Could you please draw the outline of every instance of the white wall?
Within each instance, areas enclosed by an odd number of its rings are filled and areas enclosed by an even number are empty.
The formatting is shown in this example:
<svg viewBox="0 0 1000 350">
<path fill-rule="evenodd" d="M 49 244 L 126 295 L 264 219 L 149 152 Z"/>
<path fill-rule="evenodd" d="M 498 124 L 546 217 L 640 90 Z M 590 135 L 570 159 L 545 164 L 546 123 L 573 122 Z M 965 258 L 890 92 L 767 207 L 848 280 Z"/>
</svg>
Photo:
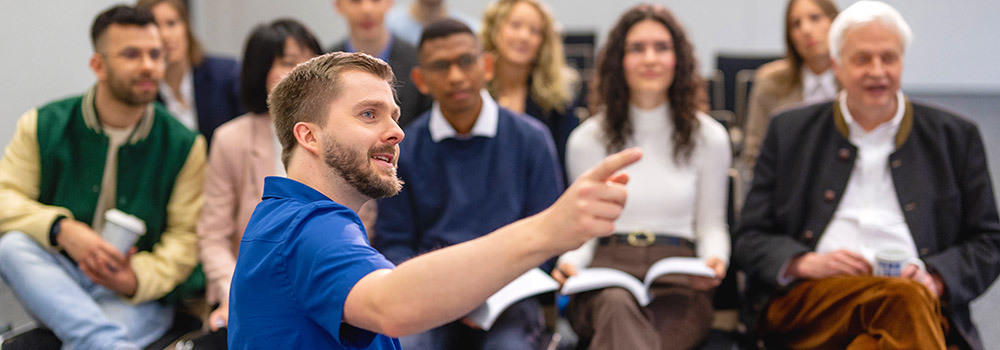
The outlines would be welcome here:
<svg viewBox="0 0 1000 350">
<path fill-rule="evenodd" d="M 96 81 L 88 65 L 92 52 L 89 36 L 91 24 L 96 14 L 116 3 L 110 0 L 68 1 L 5 1 L 0 1 L 0 33 L 4 33 L 0 45 L 0 116 L 0 144 L 7 145 L 15 129 L 17 118 L 30 108 L 58 98 L 81 93 Z"/>
<path fill-rule="evenodd" d="M 93 76 L 86 64 L 90 54 L 89 29 L 94 15 L 116 2 L 107 0 L 86 1 L 50 0 L 26 1 L 0 0 L 0 33 L 6 34 L 0 44 L 0 97 L 0 145 L 8 143 L 18 116 L 29 108 L 63 96 L 80 93 L 93 83 Z M 901 11 L 914 29 L 916 39 L 907 54 L 903 80 L 906 90 L 1000 93 L 1000 45 L 996 44 L 1000 23 L 990 19 L 1000 12 L 1000 0 L 969 0 L 958 2 L 930 0 L 887 0 Z M 720 52 L 779 53 L 783 51 L 781 18 L 785 2 L 780 0 L 705 0 L 693 1 L 671 0 L 662 2 L 672 9 L 688 30 L 705 70 L 714 66 L 714 56 Z M 271 0 L 191 0 L 194 15 L 193 26 L 209 52 L 236 57 L 240 56 L 246 35 L 254 25 L 282 17 L 298 18 L 313 30 L 326 48 L 346 34 L 346 24 L 333 8 L 332 1 L 310 0 L 275 1 Z M 621 12 L 640 1 L 548 0 L 557 18 L 567 30 L 592 30 L 598 33 L 600 41 Z M 477 17 L 487 5 L 485 0 L 460 1 L 451 0 L 452 5 Z M 837 0 L 842 7 L 854 1 Z"/>
<path fill-rule="evenodd" d="M 905 88 L 936 91 L 941 89 L 968 92 L 1000 92 L 1000 45 L 995 44 L 1000 31 L 1000 24 L 991 18 L 1000 13 L 1000 0 L 968 0 L 957 2 L 930 0 L 886 0 L 902 13 L 913 28 L 915 40 L 907 55 L 903 79 Z M 784 53 L 782 16 L 785 4 L 784 0 L 702 0 L 694 1 L 670 0 L 660 2 L 669 7 L 686 27 L 698 52 L 704 70 L 714 67 L 714 56 L 720 52 Z M 194 22 L 207 46 L 235 56 L 241 52 L 244 38 L 253 25 L 284 16 L 296 17 L 313 29 L 324 45 L 328 46 L 346 36 L 346 24 L 333 8 L 332 1 L 308 0 L 281 2 L 262 0 L 192 0 L 200 16 Z M 592 30 L 598 33 L 600 42 L 621 13 L 641 1 L 631 0 L 542 0 L 549 4 L 558 20 L 568 30 Z M 451 0 L 450 4 L 478 18 L 489 2 L 485 0 L 459 1 Z M 851 0 L 836 0 L 842 9 L 855 1 Z"/>
</svg>

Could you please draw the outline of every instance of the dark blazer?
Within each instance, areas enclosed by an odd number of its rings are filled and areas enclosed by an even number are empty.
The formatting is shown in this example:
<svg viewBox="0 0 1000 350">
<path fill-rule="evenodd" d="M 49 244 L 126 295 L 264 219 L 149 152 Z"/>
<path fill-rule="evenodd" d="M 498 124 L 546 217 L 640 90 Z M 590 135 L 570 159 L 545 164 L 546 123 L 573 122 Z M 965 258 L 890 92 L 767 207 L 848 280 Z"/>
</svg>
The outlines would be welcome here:
<svg viewBox="0 0 1000 350">
<path fill-rule="evenodd" d="M 528 95 L 525 102 L 525 114 L 531 116 L 540 121 L 548 127 L 554 141 L 560 165 L 560 175 L 563 177 L 564 183 L 568 185 L 565 168 L 566 170 L 565 150 L 569 135 L 579 124 L 579 119 L 575 112 L 576 103 L 568 104 L 562 112 L 550 109 L 547 113 Z"/>
<path fill-rule="evenodd" d="M 968 303 L 986 290 L 1000 271 L 1000 226 L 983 144 L 977 127 L 972 123 L 944 111 L 908 102 L 896 139 L 897 148 L 889 157 L 890 171 L 899 202 L 920 256 L 929 270 L 941 276 L 947 289 L 943 302 L 953 326 L 973 348 L 982 348 L 981 340 L 971 320 Z M 733 259 L 748 275 L 748 308 L 743 320 L 752 327 L 772 294 L 781 292 L 777 279 L 780 268 L 793 257 L 814 250 L 839 203 L 854 165 L 857 149 L 847 139 L 848 129 L 836 102 L 808 106 L 780 114 L 770 123 L 755 170 L 752 188 L 745 202 L 741 222 L 734 238 Z"/>
<path fill-rule="evenodd" d="M 192 75 L 199 132 L 204 135 L 209 146 L 215 129 L 222 124 L 246 112 L 240 101 L 239 87 L 240 65 L 233 59 L 206 56 L 200 65 L 192 69 Z M 157 95 L 157 101 L 164 103 L 162 96 Z"/>
<path fill-rule="evenodd" d="M 399 126 L 403 128 L 424 112 L 430 109 L 432 101 L 429 97 L 421 93 L 412 82 L 411 71 L 418 63 L 417 50 L 410 44 L 393 36 L 391 49 L 387 62 L 391 67 L 396 79 L 396 90 L 400 111 Z M 329 52 L 346 51 L 347 39 L 332 47 Z"/>
<path fill-rule="evenodd" d="M 193 69 L 193 82 L 199 132 L 204 135 L 209 144 L 215 129 L 224 123 L 246 112 L 240 101 L 239 85 L 240 65 L 234 60 L 226 58 L 212 57 L 205 57 L 201 64 Z"/>
</svg>

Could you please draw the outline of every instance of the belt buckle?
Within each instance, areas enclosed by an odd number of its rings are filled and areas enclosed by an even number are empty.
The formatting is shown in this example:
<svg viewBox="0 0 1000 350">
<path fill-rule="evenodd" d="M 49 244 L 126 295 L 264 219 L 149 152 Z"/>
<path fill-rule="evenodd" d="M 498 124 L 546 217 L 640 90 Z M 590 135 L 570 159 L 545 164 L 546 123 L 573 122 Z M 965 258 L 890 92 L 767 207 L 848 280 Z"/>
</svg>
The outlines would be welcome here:
<svg viewBox="0 0 1000 350">
<path fill-rule="evenodd" d="M 627 235 L 627 244 L 637 247 L 646 247 L 652 245 L 655 241 L 655 236 L 651 230 L 638 230 L 634 231 L 630 231 Z"/>
</svg>

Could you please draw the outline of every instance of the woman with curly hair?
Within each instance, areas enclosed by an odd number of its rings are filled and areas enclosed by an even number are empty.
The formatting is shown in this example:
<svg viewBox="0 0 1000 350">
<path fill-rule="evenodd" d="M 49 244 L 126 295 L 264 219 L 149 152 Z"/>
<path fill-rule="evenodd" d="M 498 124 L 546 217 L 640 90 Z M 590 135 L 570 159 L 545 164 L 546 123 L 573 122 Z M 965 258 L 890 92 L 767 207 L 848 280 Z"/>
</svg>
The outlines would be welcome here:
<svg viewBox="0 0 1000 350">
<path fill-rule="evenodd" d="M 789 0 L 785 14 L 785 32 L 786 58 L 763 65 L 756 72 L 754 87 L 749 101 L 745 143 L 742 155 L 750 170 L 754 165 L 769 122 L 772 115 L 792 107 L 833 99 L 839 89 L 833 72 L 828 42 L 829 29 L 838 12 L 837 5 L 831 0 Z"/>
<path fill-rule="evenodd" d="M 552 134 L 561 163 L 565 165 L 565 145 L 571 131 L 578 125 L 579 121 L 574 112 L 575 88 L 578 77 L 576 72 L 567 66 L 560 35 L 556 32 L 554 20 L 546 6 L 537 0 L 499 0 L 492 3 L 484 13 L 481 38 L 485 51 L 496 56 L 494 78 L 487 85 L 488 90 L 501 106 L 512 111 L 532 116 L 546 124 Z"/>
<path fill-rule="evenodd" d="M 726 131 L 721 124 L 698 110 L 699 79 L 693 49 L 681 25 L 667 9 L 659 5 L 642 4 L 628 10 L 612 29 L 599 56 L 593 92 L 596 115 L 582 123 L 570 136 L 567 148 L 567 167 L 569 178 L 574 179 L 606 155 L 628 147 L 642 147 L 644 158 L 629 168 L 628 197 L 624 210 L 615 224 L 615 235 L 588 242 L 578 249 L 560 256 L 554 277 L 562 282 L 580 267 L 607 267 L 622 270 L 642 280 L 651 265 L 664 258 L 678 256 L 700 258 L 715 274 L 714 278 L 683 275 L 669 275 L 656 280 L 650 289 L 652 303 L 641 307 L 630 293 L 620 288 L 607 288 L 573 295 L 567 310 L 571 325 L 583 341 L 589 341 L 590 349 L 687 349 L 698 345 L 708 334 L 713 316 L 712 291 L 724 278 L 730 251 L 730 238 L 726 221 L 728 168 L 731 161 L 730 143 Z"/>
</svg>

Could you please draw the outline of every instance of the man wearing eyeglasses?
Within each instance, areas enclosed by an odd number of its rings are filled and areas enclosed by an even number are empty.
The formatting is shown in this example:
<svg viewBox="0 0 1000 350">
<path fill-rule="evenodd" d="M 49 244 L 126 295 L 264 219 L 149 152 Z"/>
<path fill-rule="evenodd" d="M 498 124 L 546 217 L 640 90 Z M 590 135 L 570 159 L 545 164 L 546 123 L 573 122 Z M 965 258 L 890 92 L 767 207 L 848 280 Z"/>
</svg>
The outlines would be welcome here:
<svg viewBox="0 0 1000 350">
<path fill-rule="evenodd" d="M 154 101 L 165 66 L 162 40 L 151 12 L 118 5 L 100 14 L 94 21 L 91 34 L 94 52 L 89 62 L 98 82 L 82 96 L 69 97 L 29 111 L 19 119 L 17 129 L 0 162 L 0 269 L 0 273 L 28 311 L 61 340 L 65 349 L 138 349 L 148 345 L 165 333 L 174 320 L 172 303 L 186 289 L 189 295 L 203 286 L 205 276 L 191 273 L 197 264 L 195 226 L 201 207 L 206 145 L 204 137 L 186 128 Z M 117 209 L 143 220 L 145 230 L 130 248 L 106 235 L 105 211 Z"/>
<path fill-rule="evenodd" d="M 554 202 L 563 186 L 554 145 L 546 127 L 535 119 L 500 108 L 485 90 L 485 83 L 492 77 L 493 59 L 484 55 L 475 35 L 465 24 L 447 19 L 426 26 L 418 48 L 418 64 L 411 77 L 420 91 L 434 97 L 433 107 L 415 120 L 405 130 L 407 137 L 400 145 L 398 175 L 406 184 L 398 196 L 380 199 L 373 245 L 396 265 L 425 252 L 475 239 L 512 222 L 539 212 Z M 544 324 L 539 300 L 530 298 L 513 305 L 504 312 L 487 333 L 458 322 L 454 322 L 427 332 L 400 339 L 404 349 L 492 348 L 515 349 L 537 349 L 542 347 Z"/>
</svg>

